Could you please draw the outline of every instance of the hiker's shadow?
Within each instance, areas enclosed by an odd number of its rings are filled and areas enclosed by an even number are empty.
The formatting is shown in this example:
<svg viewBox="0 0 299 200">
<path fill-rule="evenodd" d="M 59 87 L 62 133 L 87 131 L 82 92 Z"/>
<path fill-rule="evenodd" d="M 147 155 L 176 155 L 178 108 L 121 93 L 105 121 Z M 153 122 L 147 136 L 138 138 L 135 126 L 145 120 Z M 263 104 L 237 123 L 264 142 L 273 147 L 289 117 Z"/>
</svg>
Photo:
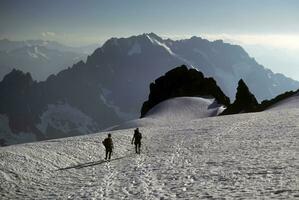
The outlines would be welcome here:
<svg viewBox="0 0 299 200">
<path fill-rule="evenodd" d="M 131 156 L 122 156 L 124 157 L 114 158 L 116 159 L 104 160 L 94 161 L 80 164 L 67 167 L 63 168 L 61 168 L 57 169 L 57 171 L 61 170 L 74 169 L 79 169 L 92 166 L 98 165 L 108 162 L 122 159 L 124 158 L 129 157 Z"/>
</svg>

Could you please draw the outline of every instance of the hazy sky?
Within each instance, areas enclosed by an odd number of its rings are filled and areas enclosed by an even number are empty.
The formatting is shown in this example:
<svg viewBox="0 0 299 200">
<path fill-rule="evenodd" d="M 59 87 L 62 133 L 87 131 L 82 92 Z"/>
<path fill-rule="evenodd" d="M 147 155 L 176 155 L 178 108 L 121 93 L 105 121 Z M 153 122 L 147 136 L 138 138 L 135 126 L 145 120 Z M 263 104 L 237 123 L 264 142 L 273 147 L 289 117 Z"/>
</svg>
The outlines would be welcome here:
<svg viewBox="0 0 299 200">
<path fill-rule="evenodd" d="M 148 32 L 154 32 L 161 36 L 175 38 L 185 38 L 194 35 L 214 39 L 222 38 L 246 46 L 262 46 L 299 51 L 299 0 L 293 0 L 108 0 L 104 1 L 100 0 L 0 0 L 0 38 L 8 38 L 13 40 L 36 39 L 56 40 L 69 45 L 82 45 L 94 43 L 102 43 L 107 39 L 113 36 L 128 36 Z"/>
</svg>

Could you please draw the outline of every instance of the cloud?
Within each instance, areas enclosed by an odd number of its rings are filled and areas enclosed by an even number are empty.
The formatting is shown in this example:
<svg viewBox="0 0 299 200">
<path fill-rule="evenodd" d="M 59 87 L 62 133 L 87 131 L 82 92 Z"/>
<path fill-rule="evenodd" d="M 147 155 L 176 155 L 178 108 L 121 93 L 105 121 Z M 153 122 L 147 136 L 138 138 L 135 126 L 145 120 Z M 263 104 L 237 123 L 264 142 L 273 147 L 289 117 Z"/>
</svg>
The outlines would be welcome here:
<svg viewBox="0 0 299 200">
<path fill-rule="evenodd" d="M 278 48 L 291 49 L 296 50 L 294 49 L 299 49 L 299 34 L 203 34 L 204 37 L 211 40 L 219 39 L 223 39 L 225 41 L 231 42 L 242 45 L 259 45 Z"/>
<path fill-rule="evenodd" d="M 46 31 L 48 32 L 42 32 L 42 36 L 45 37 L 52 37 L 56 36 L 56 33 L 54 32 L 50 32 Z"/>
<path fill-rule="evenodd" d="M 198 36 L 212 41 L 214 40 L 218 40 L 220 39 L 226 42 L 235 44 L 243 46 L 250 45 L 256 45 L 275 48 L 294 50 L 299 50 L 299 34 L 240 34 L 220 33 L 198 33 L 200 34 L 195 34 L 189 35 L 191 34 L 171 35 L 163 35 L 165 39 L 166 38 L 170 38 L 176 40 L 181 39 L 185 39 L 189 38 L 193 36 Z"/>
</svg>

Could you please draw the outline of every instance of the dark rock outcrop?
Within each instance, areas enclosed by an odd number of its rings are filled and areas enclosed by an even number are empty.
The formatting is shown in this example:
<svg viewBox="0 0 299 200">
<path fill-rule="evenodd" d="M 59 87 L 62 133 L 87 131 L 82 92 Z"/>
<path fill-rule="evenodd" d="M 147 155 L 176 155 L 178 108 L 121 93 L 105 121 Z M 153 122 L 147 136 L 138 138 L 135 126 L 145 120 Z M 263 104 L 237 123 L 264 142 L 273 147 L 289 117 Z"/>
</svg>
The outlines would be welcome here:
<svg viewBox="0 0 299 200">
<path fill-rule="evenodd" d="M 31 89 L 36 82 L 33 81 L 31 75 L 28 73 L 23 73 L 22 71 L 13 69 L 12 72 L 5 76 L 2 82 L 0 82 L 0 113 L 4 113 L 8 116 L 9 120 L 9 124 L 11 128 L 12 132 L 16 133 L 22 131 L 28 131 L 33 120 L 34 120 L 29 106 L 30 102 L 29 94 Z"/>
<path fill-rule="evenodd" d="M 288 98 L 293 96 L 294 95 L 299 94 L 299 89 L 296 91 L 288 91 L 275 97 L 275 98 L 268 100 L 266 100 L 262 101 L 260 105 L 259 106 L 258 111 L 262 111 L 267 109 L 268 108 L 274 105 L 275 104 L 279 103 L 279 102 L 284 100 Z"/>
<path fill-rule="evenodd" d="M 250 112 L 254 112 L 258 111 L 259 104 L 256 99 L 254 95 L 249 91 L 249 89 L 243 80 L 242 79 L 238 82 L 238 86 L 236 96 L 234 103 L 228 106 L 226 110 L 222 113 L 221 114 L 223 115 L 230 114 L 245 113 Z"/>
<path fill-rule="evenodd" d="M 221 90 L 217 85 L 215 80 L 212 78 L 205 78 L 202 73 L 194 69 L 189 69 L 184 65 L 171 70 L 164 75 L 155 80 L 155 82 L 150 84 L 150 92 L 148 100 L 144 102 L 141 111 L 141 118 L 153 107 L 159 103 L 165 100 L 176 97 L 191 96 L 205 96 L 214 97 L 219 104 L 228 105 L 230 104 L 230 100 Z"/>
</svg>

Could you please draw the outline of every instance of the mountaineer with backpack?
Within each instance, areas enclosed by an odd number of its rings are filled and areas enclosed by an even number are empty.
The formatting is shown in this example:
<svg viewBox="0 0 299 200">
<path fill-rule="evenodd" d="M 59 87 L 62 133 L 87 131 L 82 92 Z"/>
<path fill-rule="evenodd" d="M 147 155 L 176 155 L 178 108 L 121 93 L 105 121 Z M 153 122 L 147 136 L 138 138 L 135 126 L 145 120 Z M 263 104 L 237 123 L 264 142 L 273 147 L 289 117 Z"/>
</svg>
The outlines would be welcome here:
<svg viewBox="0 0 299 200">
<path fill-rule="evenodd" d="M 107 138 L 103 139 L 105 140 L 103 141 L 102 142 L 105 147 L 106 151 L 106 155 L 105 160 L 108 160 L 106 159 L 110 160 L 111 158 L 112 151 L 114 147 L 113 144 L 112 137 L 111 139 L 111 134 L 109 133 Z"/>
<path fill-rule="evenodd" d="M 140 154 L 140 150 L 141 144 L 142 135 L 139 131 L 139 128 L 137 128 L 134 130 L 134 134 L 132 140 L 132 145 L 134 141 L 135 146 L 135 150 L 137 154 Z"/>
</svg>

